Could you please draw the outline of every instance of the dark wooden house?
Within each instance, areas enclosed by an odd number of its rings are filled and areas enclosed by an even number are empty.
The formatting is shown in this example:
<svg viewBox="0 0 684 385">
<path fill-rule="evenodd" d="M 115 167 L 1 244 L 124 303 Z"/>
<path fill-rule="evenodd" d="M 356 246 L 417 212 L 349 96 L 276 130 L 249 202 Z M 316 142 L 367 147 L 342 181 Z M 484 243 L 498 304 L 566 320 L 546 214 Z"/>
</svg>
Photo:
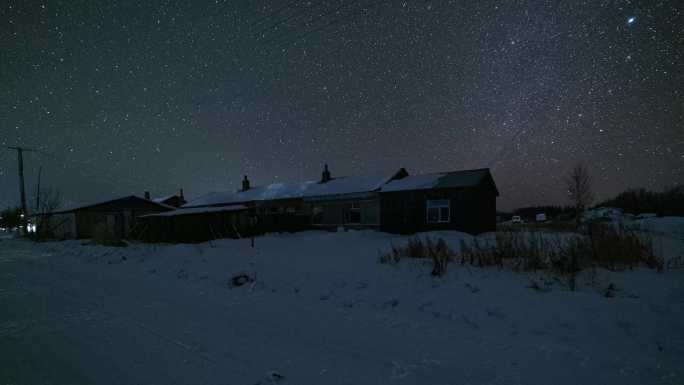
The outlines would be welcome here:
<svg viewBox="0 0 684 385">
<path fill-rule="evenodd" d="M 64 239 L 71 238 L 88 238 L 92 237 L 97 227 L 102 227 L 109 233 L 118 238 L 129 238 L 138 225 L 138 217 L 142 215 L 164 212 L 175 209 L 166 205 L 132 195 L 125 197 L 109 200 L 86 205 L 76 206 L 55 212 L 50 214 L 50 228 L 55 237 Z"/>
<path fill-rule="evenodd" d="M 384 185 L 380 193 L 381 211 L 381 230 L 389 232 L 406 233 L 440 230 L 456 230 L 474 234 L 496 230 L 496 199 L 499 194 L 489 169 L 479 169 L 432 174 L 409 176 L 400 180 L 392 181 Z"/>
</svg>

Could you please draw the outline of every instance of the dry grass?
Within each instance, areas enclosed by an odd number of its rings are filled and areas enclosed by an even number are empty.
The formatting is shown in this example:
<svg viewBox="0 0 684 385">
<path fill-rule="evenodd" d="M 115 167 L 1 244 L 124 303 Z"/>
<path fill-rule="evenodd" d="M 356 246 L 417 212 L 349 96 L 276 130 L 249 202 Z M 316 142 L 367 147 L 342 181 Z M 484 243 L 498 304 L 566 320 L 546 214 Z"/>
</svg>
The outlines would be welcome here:
<svg viewBox="0 0 684 385">
<path fill-rule="evenodd" d="M 651 238 L 626 228 L 604 223 L 596 223 L 587 227 L 587 235 L 578 234 L 544 233 L 532 231 L 503 231 L 497 233 L 494 244 L 486 245 L 474 240 L 471 244 L 461 241 L 460 262 L 464 265 L 509 267 L 517 271 L 525 271 L 548 270 L 565 278 L 570 288 L 574 289 L 576 276 L 579 271 L 591 267 L 601 267 L 614 270 L 644 266 L 662 271 L 663 267 L 663 259 L 654 255 Z"/>
<path fill-rule="evenodd" d="M 661 271 L 664 266 L 662 258 L 656 257 L 653 252 L 652 241 L 649 236 L 624 227 L 617 227 L 609 223 L 597 223 L 586 226 L 586 234 L 561 232 L 547 232 L 524 230 L 497 231 L 493 242 L 485 242 L 476 238 L 471 241 L 461 240 L 459 252 L 455 254 L 442 238 L 418 237 L 410 238 L 404 247 L 391 246 L 390 252 L 380 253 L 380 262 L 386 264 L 397 264 L 402 258 L 431 259 L 433 263 L 432 275 L 439 276 L 446 274 L 448 263 L 453 260 L 461 264 L 480 267 L 495 266 L 502 268 L 509 268 L 515 271 L 533 271 L 544 270 L 549 271 L 567 280 L 568 286 L 574 290 L 576 274 L 586 268 L 600 267 L 613 270 L 631 269 L 638 266 L 643 266 Z"/>
<path fill-rule="evenodd" d="M 452 260 L 454 253 L 453 251 L 442 238 L 434 239 L 428 236 L 423 239 L 419 237 L 410 238 L 405 247 L 399 247 L 392 245 L 390 251 L 384 253 L 380 252 L 379 262 L 385 264 L 397 264 L 402 258 L 423 259 L 432 259 L 433 267 L 431 274 L 438 277 L 444 276 L 447 272 L 448 262 Z"/>
<path fill-rule="evenodd" d="M 627 228 L 623 226 L 612 226 L 608 224 L 593 223 L 587 226 L 588 241 L 591 246 L 592 256 L 592 261 L 602 267 L 612 270 L 617 270 L 625 268 L 632 268 L 636 266 L 641 265 L 661 271 L 664 265 L 664 261 L 660 258 L 654 255 L 652 238 L 651 237 Z"/>
</svg>

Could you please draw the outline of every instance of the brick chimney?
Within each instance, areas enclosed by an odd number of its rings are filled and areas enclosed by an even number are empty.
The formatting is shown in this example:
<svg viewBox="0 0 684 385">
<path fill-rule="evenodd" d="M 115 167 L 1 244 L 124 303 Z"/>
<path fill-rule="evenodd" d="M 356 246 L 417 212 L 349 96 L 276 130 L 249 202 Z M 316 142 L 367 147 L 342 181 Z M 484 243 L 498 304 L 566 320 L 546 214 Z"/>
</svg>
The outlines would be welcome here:
<svg viewBox="0 0 684 385">
<path fill-rule="evenodd" d="M 151 200 L 150 192 L 149 191 L 145 191 L 144 194 L 144 198 L 147 200 Z"/>
<path fill-rule="evenodd" d="M 325 183 L 331 180 L 331 174 L 329 170 L 328 171 L 328 166 L 326 163 L 324 166 L 324 169 L 322 173 L 321 183 Z"/>
<path fill-rule="evenodd" d="M 250 189 L 250 182 L 247 176 L 248 175 L 244 175 L 244 178 L 242 182 L 242 191 L 246 191 Z"/>
</svg>

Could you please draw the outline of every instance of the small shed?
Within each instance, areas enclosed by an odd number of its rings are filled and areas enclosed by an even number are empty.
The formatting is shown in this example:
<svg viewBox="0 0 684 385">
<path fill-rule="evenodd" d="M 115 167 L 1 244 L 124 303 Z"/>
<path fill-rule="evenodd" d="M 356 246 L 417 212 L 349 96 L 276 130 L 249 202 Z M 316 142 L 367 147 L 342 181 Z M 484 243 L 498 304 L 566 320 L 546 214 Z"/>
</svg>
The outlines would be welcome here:
<svg viewBox="0 0 684 385">
<path fill-rule="evenodd" d="M 118 238 L 128 238 L 132 236 L 138 224 L 138 217 L 142 215 L 166 212 L 174 209 L 173 207 L 132 195 L 85 205 L 74 206 L 49 214 L 49 225 L 51 232 L 56 238 L 69 239 L 91 238 L 95 232 L 97 227 L 104 227 L 109 233 Z"/>
</svg>

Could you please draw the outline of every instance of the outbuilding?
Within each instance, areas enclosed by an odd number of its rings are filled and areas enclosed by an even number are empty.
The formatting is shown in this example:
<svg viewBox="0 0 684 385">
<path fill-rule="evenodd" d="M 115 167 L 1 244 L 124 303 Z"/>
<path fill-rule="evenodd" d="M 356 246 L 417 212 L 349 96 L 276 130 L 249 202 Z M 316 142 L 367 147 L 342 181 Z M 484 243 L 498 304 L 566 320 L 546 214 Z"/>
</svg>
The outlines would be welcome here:
<svg viewBox="0 0 684 385">
<path fill-rule="evenodd" d="M 139 216 L 170 211 L 173 207 L 136 196 L 133 195 L 84 205 L 74 206 L 45 215 L 49 220 L 49 231 L 57 239 L 69 239 L 92 238 L 98 228 L 117 238 L 130 238 L 137 229 Z"/>
</svg>

